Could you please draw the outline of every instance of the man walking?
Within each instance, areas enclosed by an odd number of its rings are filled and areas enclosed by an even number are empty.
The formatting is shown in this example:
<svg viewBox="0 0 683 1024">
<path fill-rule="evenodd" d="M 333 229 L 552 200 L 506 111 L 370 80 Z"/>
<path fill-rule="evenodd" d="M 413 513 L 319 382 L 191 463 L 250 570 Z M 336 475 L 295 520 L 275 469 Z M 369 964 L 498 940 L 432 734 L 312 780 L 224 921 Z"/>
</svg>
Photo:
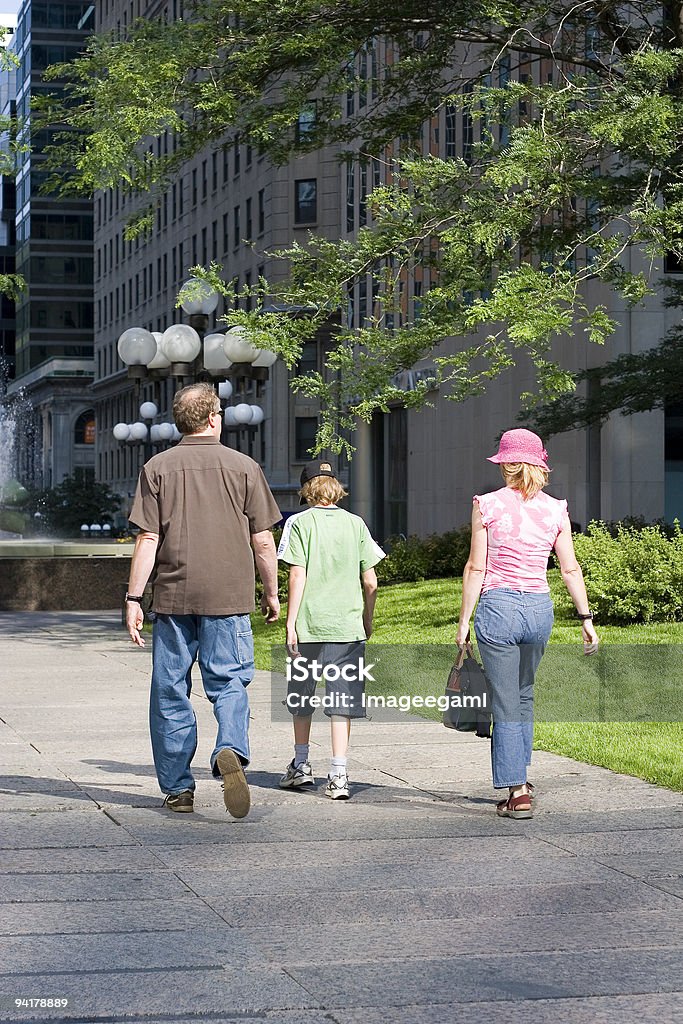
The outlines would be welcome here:
<svg viewBox="0 0 683 1024">
<path fill-rule="evenodd" d="M 249 763 L 249 707 L 246 689 L 254 674 L 253 643 L 249 613 L 254 607 L 254 558 L 263 584 L 262 610 L 269 623 L 279 618 L 276 553 L 271 527 L 282 518 L 259 466 L 252 459 L 220 444 L 222 417 L 218 396 L 210 384 L 198 383 L 179 390 L 173 401 L 173 416 L 183 438 L 177 446 L 151 458 L 142 469 L 129 519 L 141 531 L 136 538 L 126 599 L 127 630 L 134 644 L 143 647 L 141 596 L 153 569 L 153 665 L 150 702 L 150 728 L 155 768 L 167 808 L 177 812 L 192 812 L 195 784 L 190 768 L 197 742 L 196 718 L 190 701 L 192 665 L 197 658 L 207 698 L 211 701 L 219 729 L 210 762 L 214 776 L 223 780 L 225 808 L 236 818 L 247 815 L 251 803 L 243 768 Z"/>
</svg>

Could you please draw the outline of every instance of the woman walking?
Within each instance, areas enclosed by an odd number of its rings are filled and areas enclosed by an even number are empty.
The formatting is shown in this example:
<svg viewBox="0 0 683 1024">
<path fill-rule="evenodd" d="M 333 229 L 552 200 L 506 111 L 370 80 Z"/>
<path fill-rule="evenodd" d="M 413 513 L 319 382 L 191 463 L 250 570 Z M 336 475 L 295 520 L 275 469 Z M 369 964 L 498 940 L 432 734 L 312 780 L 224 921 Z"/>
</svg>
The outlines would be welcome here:
<svg viewBox="0 0 683 1024">
<path fill-rule="evenodd" d="M 479 598 L 474 624 L 480 654 L 492 693 L 492 764 L 494 788 L 509 789 L 508 797 L 497 804 L 497 814 L 515 818 L 532 818 L 533 787 L 527 782 L 527 768 L 531 762 L 533 734 L 533 687 L 535 675 L 550 635 L 554 618 L 546 572 L 548 557 L 554 548 L 562 575 L 581 622 L 585 654 L 597 651 L 598 637 L 593 626 L 582 571 L 576 560 L 566 502 L 543 493 L 549 477 L 547 454 L 539 437 L 526 429 L 514 429 L 502 434 L 498 452 L 487 460 L 499 464 L 506 485 L 495 491 L 473 497 L 471 550 L 463 575 L 463 592 L 456 641 L 461 648 L 468 640 L 470 617 Z"/>
</svg>

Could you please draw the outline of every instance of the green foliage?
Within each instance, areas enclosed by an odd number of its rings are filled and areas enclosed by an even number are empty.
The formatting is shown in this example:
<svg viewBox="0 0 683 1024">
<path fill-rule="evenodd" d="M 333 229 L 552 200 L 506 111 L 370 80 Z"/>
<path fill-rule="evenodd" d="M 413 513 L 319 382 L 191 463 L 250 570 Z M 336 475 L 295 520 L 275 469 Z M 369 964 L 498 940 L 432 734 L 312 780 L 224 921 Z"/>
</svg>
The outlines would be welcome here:
<svg viewBox="0 0 683 1024">
<path fill-rule="evenodd" d="M 683 3 L 669 3 L 667 19 L 653 0 L 635 4 L 591 0 L 569 7 L 559 0 L 437 0 L 429 6 L 414 0 L 332 0 L 323 8 L 314 0 L 197 0 L 186 21 L 138 21 L 126 33 L 93 39 L 75 63 L 50 69 L 49 78 L 67 81 L 65 96 L 39 97 L 31 128 L 62 127 L 47 155 L 51 189 L 85 192 L 124 185 L 131 194 L 131 233 L 148 230 L 164 193 L 187 159 L 208 148 L 218 150 L 238 139 L 258 147 L 275 163 L 330 143 L 343 159 L 383 162 L 385 183 L 367 198 L 368 224 L 354 240 L 333 241 L 313 236 L 273 254 L 273 281 L 254 290 L 257 298 L 312 311 L 309 318 L 241 313 L 239 319 L 293 366 L 304 342 L 331 314 L 343 322 L 349 290 L 362 283 L 374 302 L 360 329 L 341 327 L 327 351 L 325 372 L 297 378 L 294 387 L 321 403 L 322 419 L 316 450 L 353 451 L 348 436 L 357 423 L 395 402 L 423 406 L 437 385 L 443 397 L 457 401 L 485 392 L 490 382 L 521 361 L 536 368 L 531 397 L 543 403 L 573 390 L 576 382 L 552 356 L 557 337 L 574 337 L 578 347 L 602 343 L 615 326 L 604 307 L 588 305 L 586 283 L 599 281 L 633 305 L 656 286 L 648 274 L 631 271 L 633 249 L 653 260 L 668 250 L 683 260 Z M 410 143 L 450 103 L 458 106 L 481 125 L 480 141 L 463 160 L 416 155 Z M 408 394 L 396 387 L 395 374 L 423 360 L 436 366 L 433 383 Z M 420 313 L 413 318 L 402 294 L 414 268 L 429 270 Z M 297 139 L 296 117 L 315 98 L 316 123 Z M 378 39 L 391 41 L 391 61 L 374 60 Z M 151 140 L 172 132 L 175 144 L 157 155 Z M 341 100 L 355 91 L 353 109 Z"/>
<path fill-rule="evenodd" d="M 408 582 L 446 577 L 461 576 L 469 554 L 471 531 L 470 526 L 464 526 L 458 530 L 451 531 L 441 535 L 433 534 L 424 539 L 413 535 L 406 537 L 392 537 L 387 540 L 388 555 L 376 567 L 378 579 L 381 583 Z"/>
<path fill-rule="evenodd" d="M 609 528 L 603 523 L 591 523 L 586 534 L 575 534 L 574 541 L 578 560 L 583 570 L 591 608 L 596 616 L 596 622 L 617 624 L 683 621 L 683 533 L 677 523 L 670 538 L 662 527 L 655 525 L 641 527 L 618 525 Z M 559 604 L 560 609 L 570 607 L 569 597 L 562 594 Z"/>
<path fill-rule="evenodd" d="M 80 535 L 80 526 L 85 523 L 111 523 L 113 515 L 119 508 L 120 499 L 107 484 L 68 475 L 57 487 L 35 492 L 32 499 L 31 510 L 41 514 L 41 530 L 48 535 L 74 537 Z"/>
<path fill-rule="evenodd" d="M 532 397 L 518 419 L 545 438 L 570 430 L 604 422 L 612 412 L 619 411 L 623 416 L 660 408 L 668 404 L 683 400 L 683 331 L 677 326 L 656 346 L 641 353 L 623 354 L 598 367 L 571 375 L 572 387 L 581 390 L 564 393 L 545 403 L 535 404 Z"/>
</svg>

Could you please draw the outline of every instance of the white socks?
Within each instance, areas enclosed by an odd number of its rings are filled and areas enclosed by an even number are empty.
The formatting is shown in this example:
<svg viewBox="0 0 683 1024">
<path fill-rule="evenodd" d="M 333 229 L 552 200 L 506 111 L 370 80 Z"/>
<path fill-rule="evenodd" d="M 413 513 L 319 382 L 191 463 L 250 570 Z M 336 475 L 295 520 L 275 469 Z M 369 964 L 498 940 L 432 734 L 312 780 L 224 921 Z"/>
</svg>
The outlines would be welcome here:
<svg viewBox="0 0 683 1024">
<path fill-rule="evenodd" d="M 346 776 L 347 772 L 347 756 L 332 756 L 330 764 L 330 777 Z"/>
<path fill-rule="evenodd" d="M 294 768 L 298 768 L 303 764 L 308 762 L 310 745 L 308 744 L 295 744 Z"/>
</svg>

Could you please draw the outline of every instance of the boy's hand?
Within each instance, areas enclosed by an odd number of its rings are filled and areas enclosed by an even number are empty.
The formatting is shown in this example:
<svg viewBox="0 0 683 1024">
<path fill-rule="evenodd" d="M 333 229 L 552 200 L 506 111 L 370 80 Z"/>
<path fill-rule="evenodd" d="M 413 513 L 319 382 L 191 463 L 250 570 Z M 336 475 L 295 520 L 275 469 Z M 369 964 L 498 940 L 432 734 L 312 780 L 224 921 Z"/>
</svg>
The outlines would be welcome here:
<svg viewBox="0 0 683 1024">
<path fill-rule="evenodd" d="M 293 626 L 287 625 L 286 628 L 286 644 L 289 655 L 294 655 L 298 654 L 298 636 L 296 630 Z"/>
<path fill-rule="evenodd" d="M 363 621 L 363 625 L 366 638 L 367 640 L 371 637 L 373 630 L 372 618 L 368 618 L 364 616 Z"/>
<path fill-rule="evenodd" d="M 261 600 L 261 610 L 267 623 L 274 623 L 279 618 L 280 610 L 280 605 L 279 598 L 275 595 L 267 596 L 264 591 Z"/>
</svg>

